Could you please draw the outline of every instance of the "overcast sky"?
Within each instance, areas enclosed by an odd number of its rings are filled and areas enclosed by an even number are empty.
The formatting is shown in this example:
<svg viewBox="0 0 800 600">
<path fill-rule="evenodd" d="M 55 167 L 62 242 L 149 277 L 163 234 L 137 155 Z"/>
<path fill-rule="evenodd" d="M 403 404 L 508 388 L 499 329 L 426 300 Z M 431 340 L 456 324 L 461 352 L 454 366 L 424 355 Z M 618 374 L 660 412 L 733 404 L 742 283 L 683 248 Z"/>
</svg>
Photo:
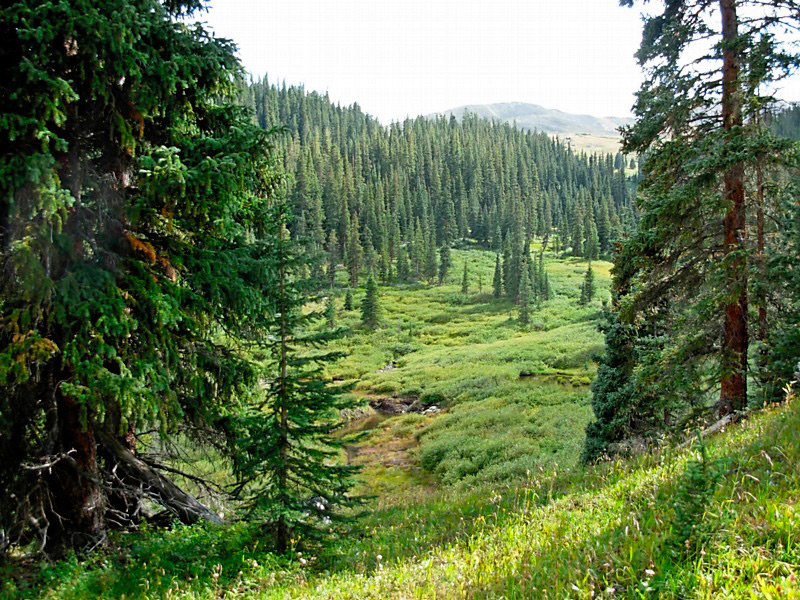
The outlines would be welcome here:
<svg viewBox="0 0 800 600">
<path fill-rule="evenodd" d="M 257 78 L 267 73 L 271 80 L 304 85 L 308 90 L 327 91 L 335 102 L 350 104 L 355 102 L 385 123 L 465 105 L 513 101 L 528 102 L 570 112 L 606 116 L 628 116 L 642 76 L 633 56 L 640 42 L 641 24 L 638 10 L 620 7 L 615 0 L 210 0 L 210 10 L 202 17 L 220 37 L 232 38 L 238 45 L 244 66 Z"/>
</svg>

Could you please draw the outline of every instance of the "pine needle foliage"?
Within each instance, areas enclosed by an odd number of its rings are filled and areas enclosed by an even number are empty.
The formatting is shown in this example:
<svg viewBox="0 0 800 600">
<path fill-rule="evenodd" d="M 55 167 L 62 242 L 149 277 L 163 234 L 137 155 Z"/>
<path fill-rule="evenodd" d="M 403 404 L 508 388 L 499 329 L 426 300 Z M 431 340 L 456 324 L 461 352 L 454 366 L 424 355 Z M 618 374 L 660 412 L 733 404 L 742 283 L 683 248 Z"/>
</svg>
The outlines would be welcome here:
<svg viewBox="0 0 800 600">
<path fill-rule="evenodd" d="M 324 366 L 343 356 L 338 352 L 324 351 L 325 344 L 343 335 L 343 330 L 324 328 L 316 331 L 311 325 L 325 318 L 325 313 L 303 311 L 309 299 L 310 282 L 304 278 L 308 265 L 307 253 L 301 245 L 291 240 L 286 226 L 282 224 L 275 243 L 275 254 L 277 266 L 276 299 L 277 319 L 266 340 L 260 344 L 268 353 L 261 372 L 267 383 L 263 401 L 251 404 L 243 415 L 231 420 L 235 448 L 234 463 L 238 494 L 245 499 L 253 517 L 261 519 L 274 539 L 276 552 L 280 554 L 329 535 L 335 522 L 343 519 L 340 509 L 358 504 L 360 499 L 348 495 L 358 468 L 341 464 L 336 460 L 342 443 L 331 434 L 341 425 L 340 411 L 354 406 L 355 402 L 344 387 L 335 387 L 325 381 Z M 281 208 L 274 222 L 286 223 L 285 210 Z"/>
<path fill-rule="evenodd" d="M 581 292 L 579 302 L 582 305 L 587 305 L 593 300 L 596 289 L 596 286 L 594 280 L 594 274 L 592 268 L 591 262 L 589 262 L 581 287 Z"/>
<path fill-rule="evenodd" d="M 367 329 L 374 330 L 379 327 L 381 319 L 381 314 L 379 292 L 378 288 L 373 276 L 371 274 L 367 280 L 366 287 L 365 296 L 362 302 L 361 310 L 362 318 L 362 323 Z"/>
<path fill-rule="evenodd" d="M 352 291 L 349 287 L 345 293 L 345 297 L 343 307 L 345 311 L 352 311 L 354 308 L 354 303 Z"/>
<path fill-rule="evenodd" d="M 19 501 L 0 505 L 0 551 L 19 540 L 37 540 L 45 551 L 96 544 L 106 536 L 115 463 L 100 438 L 123 440 L 143 430 L 156 430 L 165 436 L 180 429 L 216 431 L 244 393 L 256 386 L 259 372 L 244 350 L 248 340 L 264 337 L 273 325 L 275 274 L 264 216 L 282 179 L 271 155 L 274 133 L 254 126 L 251 114 L 236 104 L 242 72 L 231 42 L 211 36 L 201 25 L 183 21 L 202 7 L 199 1 L 118 0 L 54 2 L 23 0 L 4 4 L 0 19 L 3 44 L 0 50 L 0 134 L 6 142 L 0 154 L 0 404 L 0 497 Z"/>
<path fill-rule="evenodd" d="M 501 269 L 500 255 L 497 253 L 496 258 L 495 268 L 493 278 L 493 295 L 495 299 L 500 299 L 502 296 L 503 290 L 502 267 Z"/>
</svg>

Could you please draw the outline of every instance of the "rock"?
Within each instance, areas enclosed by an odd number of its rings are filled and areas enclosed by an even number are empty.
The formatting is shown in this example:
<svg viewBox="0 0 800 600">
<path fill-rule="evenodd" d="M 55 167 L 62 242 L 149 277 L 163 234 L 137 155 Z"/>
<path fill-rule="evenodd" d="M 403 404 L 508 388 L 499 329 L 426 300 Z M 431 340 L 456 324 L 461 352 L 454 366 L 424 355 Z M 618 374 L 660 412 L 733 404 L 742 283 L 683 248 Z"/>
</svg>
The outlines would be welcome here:
<svg viewBox="0 0 800 600">
<path fill-rule="evenodd" d="M 422 414 L 426 415 L 435 414 L 439 413 L 440 411 L 439 407 L 435 405 L 433 405 L 424 410 Z"/>
</svg>

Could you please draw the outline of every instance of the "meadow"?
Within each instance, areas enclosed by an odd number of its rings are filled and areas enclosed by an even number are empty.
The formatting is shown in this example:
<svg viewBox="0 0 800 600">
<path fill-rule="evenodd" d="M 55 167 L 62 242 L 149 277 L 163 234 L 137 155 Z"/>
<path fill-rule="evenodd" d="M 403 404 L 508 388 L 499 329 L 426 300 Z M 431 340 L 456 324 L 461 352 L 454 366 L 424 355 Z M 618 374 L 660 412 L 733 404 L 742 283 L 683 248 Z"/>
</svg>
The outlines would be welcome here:
<svg viewBox="0 0 800 600">
<path fill-rule="evenodd" d="M 527 478 L 506 485 L 430 490 L 421 495 L 389 499 L 325 549 L 280 559 L 262 549 L 258 529 L 242 524 L 225 528 L 179 527 L 166 534 L 142 532 L 128 537 L 113 552 L 97 554 L 84 563 L 74 559 L 42 567 L 33 591 L 18 582 L 5 590 L 5 597 L 77 599 L 91 597 L 165 598 L 323 598 L 327 599 L 390 598 L 671 598 L 676 599 L 799 598 L 800 518 L 796 492 L 800 484 L 800 404 L 796 399 L 758 412 L 701 445 L 681 450 L 665 447 L 659 452 L 590 467 L 538 469 Z"/>
<path fill-rule="evenodd" d="M 362 292 L 354 293 L 355 311 L 343 311 L 344 287 L 337 290 L 338 323 L 351 331 L 333 346 L 348 355 L 329 370 L 332 378 L 355 384 L 356 393 L 374 402 L 385 397 L 417 399 L 422 406 L 435 406 L 444 411 L 434 416 L 411 415 L 382 422 L 381 430 L 359 442 L 362 448 L 385 445 L 404 446 L 411 455 L 410 463 L 433 475 L 438 485 L 471 485 L 477 482 L 503 482 L 522 477 L 540 467 L 575 465 L 580 453 L 585 425 L 591 417 L 589 385 L 594 372 L 593 356 L 602 351 L 602 336 L 597 327 L 602 300 L 609 298 L 609 262 L 592 263 L 598 288 L 594 302 L 584 307 L 579 305 L 580 286 L 588 264 L 583 260 L 546 255 L 545 265 L 555 297 L 533 310 L 530 325 L 522 326 L 510 301 L 493 299 L 491 285 L 495 262 L 495 253 L 472 249 L 452 251 L 453 266 L 443 286 L 418 284 L 381 287 L 383 325 L 376 333 L 362 329 L 358 307 Z M 388 469 L 398 457 L 391 455 L 384 461 L 365 461 L 367 484 L 379 485 L 385 475 L 397 480 L 396 469 Z M 467 294 L 461 293 L 461 281 L 466 260 L 470 287 Z"/>
<path fill-rule="evenodd" d="M 494 299 L 486 289 L 495 262 L 492 252 L 454 250 L 454 268 L 444 286 L 411 285 L 380 288 L 384 325 L 375 333 L 362 329 L 357 307 L 363 292 L 355 292 L 356 310 L 342 311 L 344 288 L 337 289 L 338 323 L 351 331 L 335 344 L 350 355 L 329 369 L 331 379 L 352 381 L 365 409 L 339 434 L 347 445 L 341 459 L 364 466 L 358 491 L 372 496 L 361 516 L 339 530 L 326 545 L 297 548 L 291 556 L 277 557 L 269 551 L 260 527 L 245 522 L 219 527 L 196 526 L 113 535 L 109 548 L 85 558 L 27 565 L 24 576 L 3 571 L 3 598 L 76 599 L 92 597 L 127 598 L 316 598 L 334 600 L 373 598 L 670 598 L 675 599 L 800 598 L 800 511 L 796 491 L 800 486 L 800 402 L 790 394 L 786 403 L 760 410 L 724 432 L 682 448 L 666 445 L 654 452 L 591 466 L 578 463 L 585 423 L 591 418 L 589 384 L 602 340 L 596 328 L 602 301 L 608 294 L 608 263 L 595 263 L 599 294 L 589 307 L 578 306 L 578 290 L 586 265 L 583 261 L 551 257 L 546 266 L 556 297 L 537 309 L 531 324 L 522 328 L 508 302 Z M 441 411 L 390 416 L 368 408 L 368 401 L 412 396 Z M 464 259 L 472 276 L 469 294 L 461 294 L 460 281 Z M 476 287 L 479 273 L 484 283 L 483 294 Z"/>
</svg>

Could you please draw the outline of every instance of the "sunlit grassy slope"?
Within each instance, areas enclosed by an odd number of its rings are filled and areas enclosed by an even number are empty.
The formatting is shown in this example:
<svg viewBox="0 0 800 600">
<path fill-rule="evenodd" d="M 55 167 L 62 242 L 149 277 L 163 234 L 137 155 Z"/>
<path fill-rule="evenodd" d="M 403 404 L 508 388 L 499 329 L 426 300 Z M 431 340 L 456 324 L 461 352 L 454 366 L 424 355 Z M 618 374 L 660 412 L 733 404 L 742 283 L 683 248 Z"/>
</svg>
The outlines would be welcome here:
<svg viewBox="0 0 800 600">
<path fill-rule="evenodd" d="M 706 460 L 698 449 L 667 451 L 633 460 L 587 468 L 539 470 L 510 486 L 479 486 L 470 490 L 444 490 L 422 499 L 401 499 L 372 514 L 322 554 L 307 553 L 288 562 L 261 551 L 258 533 L 239 527 L 206 531 L 195 527 L 131 537 L 119 550 L 81 565 L 71 560 L 46 569 L 34 598 L 122 597 L 179 598 L 661 598 L 800 598 L 800 434 L 800 405 L 797 401 L 758 413 L 709 441 Z"/>
</svg>

